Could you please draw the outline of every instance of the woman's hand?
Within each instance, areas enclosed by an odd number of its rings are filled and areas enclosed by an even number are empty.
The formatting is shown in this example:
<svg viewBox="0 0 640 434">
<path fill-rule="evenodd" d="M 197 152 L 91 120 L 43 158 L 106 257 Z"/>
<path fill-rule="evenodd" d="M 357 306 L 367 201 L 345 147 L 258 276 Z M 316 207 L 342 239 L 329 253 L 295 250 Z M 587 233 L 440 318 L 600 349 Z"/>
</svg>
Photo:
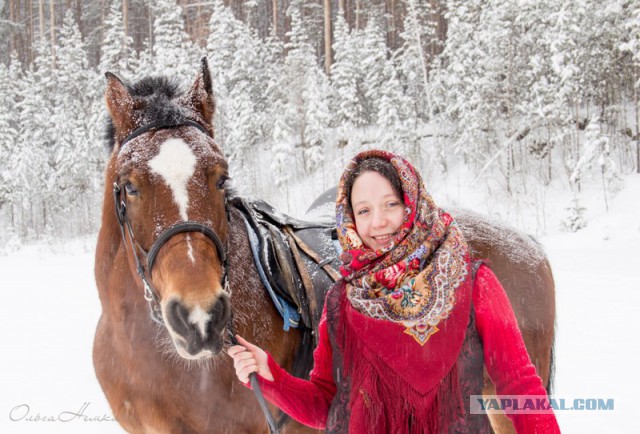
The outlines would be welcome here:
<svg viewBox="0 0 640 434">
<path fill-rule="evenodd" d="M 233 359 L 235 371 L 240 381 L 246 384 L 249 380 L 249 375 L 254 372 L 269 381 L 275 381 L 268 365 L 268 357 L 265 351 L 258 347 L 250 343 L 238 335 L 236 335 L 239 345 L 235 345 L 229 348 L 228 353 Z"/>
</svg>

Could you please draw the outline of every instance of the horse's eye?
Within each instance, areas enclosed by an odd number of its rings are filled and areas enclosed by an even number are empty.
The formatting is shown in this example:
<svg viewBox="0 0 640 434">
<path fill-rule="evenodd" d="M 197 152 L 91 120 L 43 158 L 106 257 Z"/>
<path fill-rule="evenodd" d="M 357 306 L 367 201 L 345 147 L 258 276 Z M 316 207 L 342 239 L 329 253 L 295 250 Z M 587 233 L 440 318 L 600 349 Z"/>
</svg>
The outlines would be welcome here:
<svg viewBox="0 0 640 434">
<path fill-rule="evenodd" d="M 127 181 L 124 186 L 126 194 L 130 196 L 137 196 L 139 193 L 137 189 L 135 187 L 131 182 Z"/>
<path fill-rule="evenodd" d="M 227 176 L 221 176 L 216 185 L 217 189 L 221 190 L 225 189 L 226 185 L 226 184 L 229 179 Z"/>
</svg>

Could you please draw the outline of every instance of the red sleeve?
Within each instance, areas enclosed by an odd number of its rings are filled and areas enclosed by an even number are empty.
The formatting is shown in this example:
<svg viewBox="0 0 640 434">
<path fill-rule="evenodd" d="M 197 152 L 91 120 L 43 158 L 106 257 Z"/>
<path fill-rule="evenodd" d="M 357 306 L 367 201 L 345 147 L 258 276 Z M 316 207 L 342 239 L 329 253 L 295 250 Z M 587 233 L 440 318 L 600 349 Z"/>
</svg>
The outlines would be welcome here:
<svg viewBox="0 0 640 434">
<path fill-rule="evenodd" d="M 537 374 L 535 366 L 531 362 L 510 303 L 502 286 L 489 267 L 482 265 L 478 270 L 474 284 L 473 301 L 476 318 L 476 327 L 483 344 L 485 365 L 490 376 L 496 387 L 496 394 L 501 395 L 547 395 L 541 379 Z M 512 421 L 518 433 L 560 433 L 554 413 L 545 414 L 506 414 Z"/>
<path fill-rule="evenodd" d="M 336 391 L 336 386 L 334 382 L 332 368 L 332 351 L 329 339 L 326 321 L 326 305 L 320 321 L 318 332 L 318 345 L 314 352 L 314 367 L 310 374 L 310 380 L 304 380 L 293 376 L 279 366 L 269 353 L 269 366 L 274 378 L 273 382 L 267 380 L 260 376 L 257 377 L 263 394 L 266 398 L 300 423 L 316 429 L 324 429 L 327 421 L 329 408 Z"/>
</svg>

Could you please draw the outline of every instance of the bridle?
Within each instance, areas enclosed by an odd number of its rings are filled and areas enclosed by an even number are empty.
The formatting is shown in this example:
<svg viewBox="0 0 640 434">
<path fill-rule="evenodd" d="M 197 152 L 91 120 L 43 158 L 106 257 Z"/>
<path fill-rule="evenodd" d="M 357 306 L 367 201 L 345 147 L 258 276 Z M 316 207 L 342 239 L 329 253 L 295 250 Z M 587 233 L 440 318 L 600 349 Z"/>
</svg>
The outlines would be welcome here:
<svg viewBox="0 0 640 434">
<path fill-rule="evenodd" d="M 228 268 L 225 246 L 217 234 L 209 227 L 201 223 L 193 221 L 180 222 L 165 229 L 156 239 L 147 253 L 135 240 L 130 220 L 126 211 L 126 203 L 122 196 L 122 186 L 114 182 L 113 191 L 116 212 L 122 235 L 123 241 L 126 242 L 125 229 L 128 233 L 132 252 L 136 265 L 136 269 L 144 288 L 144 298 L 148 302 L 151 319 L 160 325 L 164 325 L 160 304 L 160 298 L 157 291 L 150 281 L 156 257 L 161 248 L 174 236 L 181 233 L 199 232 L 211 240 L 214 244 L 223 269 L 223 275 L 221 281 L 222 288 L 229 293 Z M 138 250 L 143 252 L 146 257 L 146 270 L 138 254 Z"/>
<path fill-rule="evenodd" d="M 148 252 L 136 242 L 127 210 L 126 201 L 126 194 L 122 196 L 123 184 L 113 183 L 113 192 L 115 209 L 123 240 L 126 244 L 125 229 L 128 233 L 132 252 L 136 265 L 136 269 L 144 288 L 144 298 L 148 302 L 151 319 L 160 325 L 164 325 L 160 304 L 160 298 L 157 291 L 150 281 L 156 257 L 162 247 L 174 236 L 181 233 L 199 232 L 211 240 L 216 248 L 218 257 L 222 265 L 223 273 L 221 281 L 222 288 L 229 293 L 228 272 L 226 246 L 213 229 L 202 223 L 194 221 L 180 222 L 166 229 L 156 238 Z M 136 129 L 125 138 L 120 145 L 120 149 L 128 142 L 152 129 L 166 129 L 184 126 L 192 126 L 209 135 L 208 131 L 199 123 L 189 120 L 184 120 L 179 123 L 155 122 L 144 125 Z M 146 259 L 146 270 L 137 252 L 142 251 Z"/>
<path fill-rule="evenodd" d="M 131 249 L 136 265 L 136 269 L 144 288 L 144 298 L 148 302 L 151 319 L 159 325 L 165 326 L 160 305 L 160 298 L 157 291 L 150 281 L 156 257 L 162 247 L 174 236 L 181 233 L 199 232 L 211 240 L 216 248 L 218 257 L 222 265 L 223 273 L 221 284 L 225 292 L 229 294 L 227 247 L 213 229 L 206 225 L 195 221 L 181 222 L 171 226 L 165 230 L 156 238 L 148 252 L 143 249 L 136 241 L 126 207 L 126 195 L 122 196 L 123 184 L 113 183 L 113 194 L 117 219 L 120 226 L 123 241 L 126 245 L 125 229 L 129 236 Z M 163 122 L 155 122 L 144 125 L 131 132 L 120 144 L 120 149 L 128 142 L 141 135 L 153 129 L 166 129 L 184 126 L 193 126 L 209 136 L 208 130 L 198 123 L 190 120 L 183 120 L 179 123 Z M 277 424 L 270 412 L 261 391 L 256 374 L 252 372 L 250 379 L 252 387 L 267 421 L 271 433 L 277 434 L 282 425 L 282 420 Z M 238 345 L 233 325 L 233 312 L 229 318 L 227 329 L 229 339 L 232 345 Z M 146 257 L 146 270 L 138 254 L 139 249 Z M 225 213 L 229 222 L 226 198 L 225 200 Z"/>
</svg>

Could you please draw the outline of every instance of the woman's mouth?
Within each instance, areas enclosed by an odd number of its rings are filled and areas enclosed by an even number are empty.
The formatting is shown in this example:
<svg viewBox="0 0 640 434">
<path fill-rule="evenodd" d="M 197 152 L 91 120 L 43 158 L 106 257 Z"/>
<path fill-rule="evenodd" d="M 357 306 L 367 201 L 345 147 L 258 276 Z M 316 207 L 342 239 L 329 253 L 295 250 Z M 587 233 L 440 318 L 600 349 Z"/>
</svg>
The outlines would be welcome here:
<svg viewBox="0 0 640 434">
<path fill-rule="evenodd" d="M 381 243 L 385 243 L 385 244 L 391 241 L 395 237 L 396 233 L 390 233 L 392 234 L 387 234 L 374 236 L 370 237 L 376 241 L 376 242 Z"/>
</svg>

